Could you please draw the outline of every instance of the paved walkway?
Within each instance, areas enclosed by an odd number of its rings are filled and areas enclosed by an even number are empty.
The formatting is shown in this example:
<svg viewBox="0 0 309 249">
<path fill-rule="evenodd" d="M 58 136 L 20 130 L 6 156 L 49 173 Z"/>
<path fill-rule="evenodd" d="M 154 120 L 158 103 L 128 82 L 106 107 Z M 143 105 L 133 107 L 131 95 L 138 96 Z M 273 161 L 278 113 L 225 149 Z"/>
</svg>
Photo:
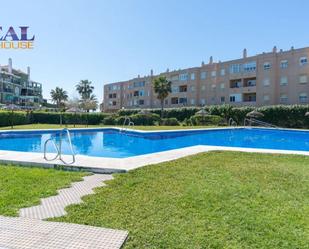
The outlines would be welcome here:
<svg viewBox="0 0 309 249">
<path fill-rule="evenodd" d="M 44 219 L 62 216 L 66 214 L 65 207 L 72 204 L 82 203 L 81 197 L 90 194 L 94 193 L 93 189 L 105 185 L 103 181 L 113 179 L 112 175 L 97 174 L 84 177 L 84 181 L 72 183 L 71 187 L 59 190 L 57 195 L 42 199 L 40 205 L 21 209 L 19 213 L 20 217 L 6 217 L 0 216 L 0 249 L 78 249 L 82 249 L 86 248 L 93 249 L 120 249 L 128 236 L 128 232 L 119 230 L 110 229 L 74 224 L 54 222 L 42 221 Z"/>
<path fill-rule="evenodd" d="M 21 209 L 19 213 L 20 217 L 32 218 L 44 220 L 43 219 L 58 217 L 66 215 L 65 207 L 72 204 L 77 204 L 82 202 L 81 197 L 87 195 L 94 193 L 93 189 L 97 187 L 104 186 L 103 180 L 104 181 L 113 179 L 112 175 L 96 174 L 84 177 L 84 181 L 78 182 L 73 183 L 70 188 L 62 189 L 58 191 L 58 195 L 45 198 L 41 199 L 41 205 Z"/>
<path fill-rule="evenodd" d="M 94 249 L 119 249 L 126 240 L 128 233 L 124 231 L 81 225 L 65 223 L 43 221 L 34 219 L 5 217 L 0 216 L 0 248 L 13 249 L 87 249 L 85 248 Z"/>
</svg>

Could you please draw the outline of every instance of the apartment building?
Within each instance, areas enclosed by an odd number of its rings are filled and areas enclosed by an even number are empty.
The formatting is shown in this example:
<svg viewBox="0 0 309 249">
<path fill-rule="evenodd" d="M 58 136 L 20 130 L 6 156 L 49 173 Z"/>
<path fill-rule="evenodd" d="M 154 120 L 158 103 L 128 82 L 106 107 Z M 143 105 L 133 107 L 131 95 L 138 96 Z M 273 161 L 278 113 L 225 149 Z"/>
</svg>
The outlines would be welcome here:
<svg viewBox="0 0 309 249">
<path fill-rule="evenodd" d="M 134 108 L 160 108 L 160 103 L 157 99 L 152 86 L 152 82 L 154 78 L 160 75 L 166 76 L 172 83 L 172 91 L 164 103 L 166 108 L 189 106 L 198 106 L 228 104 L 241 106 L 246 105 L 259 106 L 281 104 L 308 104 L 309 86 L 309 47 L 305 48 L 297 49 L 292 48 L 288 51 L 278 50 L 275 46 L 271 52 L 264 53 L 253 56 L 247 56 L 247 50 L 244 48 L 242 58 L 224 62 L 214 62 L 211 56 L 208 63 L 202 62 L 201 66 L 181 70 L 167 71 L 158 75 L 154 75 L 152 69 L 150 75 L 136 78 L 126 81 L 108 84 L 104 85 L 104 93 L 103 110 L 109 112 L 115 111 L 123 108 L 127 109 Z"/>
<path fill-rule="evenodd" d="M 34 81 L 30 79 L 30 67 L 27 68 L 27 73 L 20 70 L 14 69 L 12 66 L 12 60 L 11 57 L 8 61 L 8 65 L 2 66 L 0 64 L 0 104 L 12 104 L 21 106 L 22 108 L 29 109 L 38 108 L 43 101 L 42 96 L 42 84 Z"/>
</svg>

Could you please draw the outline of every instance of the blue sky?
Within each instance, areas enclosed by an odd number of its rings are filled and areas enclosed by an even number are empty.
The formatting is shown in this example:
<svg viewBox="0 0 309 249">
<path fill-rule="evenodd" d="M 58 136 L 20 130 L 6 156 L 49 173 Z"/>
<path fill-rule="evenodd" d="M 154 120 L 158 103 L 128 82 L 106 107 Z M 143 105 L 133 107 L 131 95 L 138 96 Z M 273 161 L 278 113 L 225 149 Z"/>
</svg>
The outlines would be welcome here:
<svg viewBox="0 0 309 249">
<path fill-rule="evenodd" d="M 71 96 L 77 96 L 74 89 L 77 82 L 82 79 L 89 79 L 94 83 L 95 93 L 101 101 L 103 93 L 103 85 L 107 83 L 125 80 L 141 75 L 149 74 L 152 68 L 156 74 L 162 71 L 197 66 L 203 61 L 207 62 L 211 54 L 215 60 L 223 60 L 235 59 L 241 56 L 243 48 L 247 47 L 249 55 L 271 50 L 274 45 L 283 49 L 295 48 L 309 46 L 308 17 L 309 2 L 302 0 L 287 1 L 271 0 L 248 1 L 242 0 L 223 0 L 219 1 L 197 0 L 184 1 L 180 0 L 121 0 L 76 0 L 72 1 L 50 0 L 16 0 L 1 2 L 0 17 L 0 25 L 4 28 L 10 26 L 30 26 L 29 33 L 36 35 L 35 46 L 33 50 L 24 51 L 0 50 L 0 64 L 6 64 L 8 57 L 12 58 L 14 67 L 26 70 L 27 65 L 31 66 L 32 79 L 44 83 L 44 97 L 49 98 L 50 89 L 60 86 L 67 90 Z"/>
</svg>

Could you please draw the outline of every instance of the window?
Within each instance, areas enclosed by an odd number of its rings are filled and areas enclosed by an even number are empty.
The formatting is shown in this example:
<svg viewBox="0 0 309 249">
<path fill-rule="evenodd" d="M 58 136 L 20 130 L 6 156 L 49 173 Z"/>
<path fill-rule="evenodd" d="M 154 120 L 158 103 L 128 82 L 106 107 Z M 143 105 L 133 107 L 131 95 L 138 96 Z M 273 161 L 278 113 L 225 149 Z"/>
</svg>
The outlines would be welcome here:
<svg viewBox="0 0 309 249">
<path fill-rule="evenodd" d="M 191 99 L 190 103 L 191 101 L 191 105 L 195 105 L 195 99 Z"/>
<path fill-rule="evenodd" d="M 221 96 L 220 100 L 222 104 L 223 103 L 225 102 L 225 96 Z"/>
<path fill-rule="evenodd" d="M 200 102 L 201 105 L 205 105 L 206 103 L 205 99 L 201 99 Z"/>
<path fill-rule="evenodd" d="M 165 99 L 164 103 L 165 101 L 165 105 L 168 105 L 168 99 Z"/>
<path fill-rule="evenodd" d="M 211 73 L 211 77 L 216 77 L 216 71 L 212 71 Z"/>
<path fill-rule="evenodd" d="M 268 95 L 264 95 L 263 98 L 264 102 L 268 102 L 270 100 L 270 96 Z"/>
<path fill-rule="evenodd" d="M 303 66 L 308 64 L 308 60 L 307 57 L 301 57 L 299 61 L 300 65 Z"/>
<path fill-rule="evenodd" d="M 240 64 L 232 64 L 230 67 L 230 73 L 233 74 L 240 73 L 241 71 L 242 65 Z"/>
<path fill-rule="evenodd" d="M 265 86 L 269 86 L 270 84 L 270 79 L 269 78 L 265 78 L 263 81 L 263 85 Z"/>
<path fill-rule="evenodd" d="M 187 104 L 187 98 L 179 98 L 179 103 L 181 104 L 185 104 L 183 105 Z"/>
<path fill-rule="evenodd" d="M 117 96 L 117 94 L 115 93 L 111 94 L 109 94 L 109 98 L 116 98 Z"/>
<path fill-rule="evenodd" d="M 139 91 L 134 91 L 134 95 L 133 93 L 134 97 L 140 96 L 139 95 Z"/>
<path fill-rule="evenodd" d="M 178 104 L 178 98 L 177 97 L 173 97 L 172 99 L 171 97 L 171 104 Z"/>
<path fill-rule="evenodd" d="M 187 92 L 187 85 L 181 85 L 183 86 L 179 86 L 179 92 Z"/>
<path fill-rule="evenodd" d="M 171 81 L 178 81 L 179 80 L 179 76 L 178 75 L 174 75 L 171 77 Z"/>
<path fill-rule="evenodd" d="M 204 85 L 202 85 L 201 90 L 204 91 L 206 90 L 206 86 Z"/>
<path fill-rule="evenodd" d="M 242 101 L 242 97 L 241 94 L 233 94 L 231 95 L 230 96 L 230 102 L 241 102 Z"/>
<path fill-rule="evenodd" d="M 271 68 L 271 64 L 269 62 L 265 62 L 263 66 L 264 70 L 270 70 Z"/>
<path fill-rule="evenodd" d="M 225 83 L 221 83 L 220 85 L 220 89 L 224 89 L 225 87 Z"/>
<path fill-rule="evenodd" d="M 144 100 L 140 99 L 142 100 L 139 100 L 139 105 L 144 105 Z"/>
<path fill-rule="evenodd" d="M 288 68 L 288 61 L 286 60 L 282 60 L 280 63 L 280 68 L 283 69 Z"/>
<path fill-rule="evenodd" d="M 288 78 L 286 76 L 282 76 L 280 80 L 280 85 L 282 86 L 286 86 L 288 83 Z"/>
<path fill-rule="evenodd" d="M 300 93 L 299 98 L 299 102 L 302 103 L 307 103 L 308 102 L 307 93 Z"/>
<path fill-rule="evenodd" d="M 287 103 L 288 99 L 287 95 L 285 94 L 281 94 L 280 97 L 280 103 Z"/>
<path fill-rule="evenodd" d="M 308 78 L 307 75 L 303 75 L 299 76 L 299 83 L 302 84 L 306 84 L 308 82 Z"/>
<path fill-rule="evenodd" d="M 179 91 L 179 87 L 177 86 L 172 86 L 172 93 L 178 93 Z"/>
<path fill-rule="evenodd" d="M 191 92 L 195 92 L 195 86 L 190 86 L 190 88 Z"/>
<path fill-rule="evenodd" d="M 212 84 L 211 86 L 212 90 L 215 90 L 216 88 L 216 84 Z"/>
<path fill-rule="evenodd" d="M 224 76 L 225 74 L 225 69 L 221 69 L 220 72 L 220 76 Z"/>
<path fill-rule="evenodd" d="M 133 85 L 134 88 L 139 87 L 144 87 L 145 85 L 145 81 L 141 81 L 137 82 L 134 82 Z"/>
<path fill-rule="evenodd" d="M 206 79 L 207 74 L 205 73 L 207 72 L 201 72 L 201 76 L 200 74 L 201 79 Z"/>
<path fill-rule="evenodd" d="M 144 96 L 144 90 L 140 90 L 139 92 L 139 96 Z"/>
<path fill-rule="evenodd" d="M 256 71 L 256 63 L 254 60 L 253 62 L 245 63 L 243 66 L 244 73 L 245 72 L 252 72 Z"/>
<path fill-rule="evenodd" d="M 188 80 L 188 73 L 184 73 L 179 75 L 179 79 L 180 81 L 184 81 Z"/>
<path fill-rule="evenodd" d="M 191 73 L 191 80 L 195 80 L 195 73 Z"/>
</svg>

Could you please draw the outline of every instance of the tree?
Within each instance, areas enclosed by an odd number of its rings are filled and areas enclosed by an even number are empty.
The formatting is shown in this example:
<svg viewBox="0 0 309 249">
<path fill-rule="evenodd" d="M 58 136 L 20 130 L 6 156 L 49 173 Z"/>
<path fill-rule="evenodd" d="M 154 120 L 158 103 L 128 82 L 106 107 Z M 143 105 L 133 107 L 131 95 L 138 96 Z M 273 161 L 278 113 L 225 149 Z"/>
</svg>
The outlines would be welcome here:
<svg viewBox="0 0 309 249">
<path fill-rule="evenodd" d="M 154 91 L 157 95 L 157 99 L 160 100 L 161 106 L 161 118 L 163 117 L 164 101 L 168 96 L 171 91 L 171 81 L 167 80 L 168 79 L 164 76 L 159 76 L 158 78 L 154 79 L 153 83 Z"/>
<path fill-rule="evenodd" d="M 82 100 L 84 100 L 89 99 L 92 93 L 93 93 L 94 87 L 90 84 L 92 84 L 92 82 L 88 80 L 82 80 L 76 85 L 76 89 L 77 91 L 80 95 Z"/>
<path fill-rule="evenodd" d="M 95 111 L 97 109 L 98 105 L 98 101 L 95 95 L 93 94 L 92 93 L 88 99 L 85 99 L 81 100 L 81 105 L 82 109 L 87 111 L 88 113 L 91 110 Z"/>
<path fill-rule="evenodd" d="M 55 89 L 51 90 L 50 94 L 53 102 L 56 103 L 58 109 L 59 108 L 64 107 L 64 102 L 68 100 L 68 95 L 66 91 L 61 88 L 57 87 Z"/>
</svg>

